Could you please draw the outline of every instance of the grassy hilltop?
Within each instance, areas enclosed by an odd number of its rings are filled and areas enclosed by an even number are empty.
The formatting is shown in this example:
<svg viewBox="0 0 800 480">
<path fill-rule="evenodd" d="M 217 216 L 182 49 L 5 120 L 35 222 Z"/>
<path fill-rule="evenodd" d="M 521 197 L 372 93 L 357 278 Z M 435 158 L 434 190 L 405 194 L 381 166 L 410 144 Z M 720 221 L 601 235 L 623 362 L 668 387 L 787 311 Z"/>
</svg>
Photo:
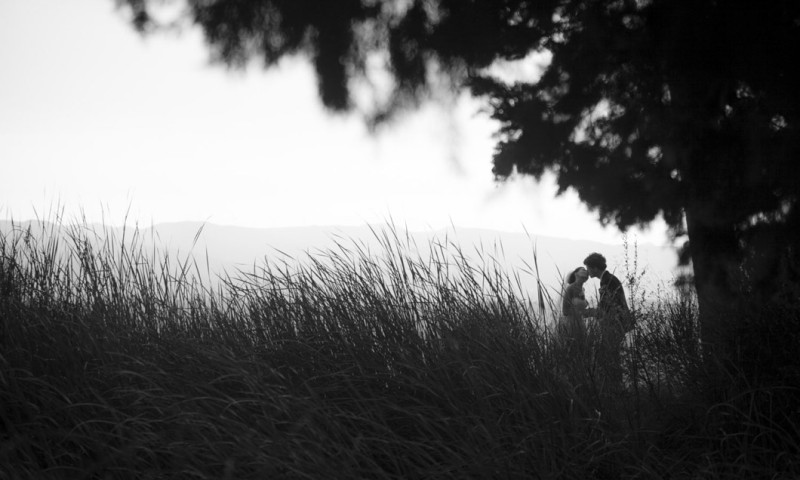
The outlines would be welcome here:
<svg viewBox="0 0 800 480">
<path fill-rule="evenodd" d="M 757 384 L 737 372 L 701 361 L 693 297 L 665 291 L 649 302 L 634 302 L 638 323 L 626 342 L 624 386 L 610 384 L 590 338 L 580 354 L 552 337 L 546 305 L 559 301 L 543 287 L 527 294 L 515 272 L 501 268 L 490 255 L 477 262 L 452 245 L 431 244 L 423 256 L 406 235 L 394 229 L 375 230 L 381 251 L 343 240 L 334 248 L 299 259 L 286 258 L 222 280 L 212 288 L 203 281 L 203 262 L 164 253 L 146 244 L 136 229 L 118 236 L 81 226 L 54 225 L 36 230 L 16 228 L 0 238 L 0 479 L 33 478 L 559 478 L 592 479 L 641 478 L 800 478 L 800 421 L 796 370 Z M 797 319 L 797 310 L 781 313 Z"/>
</svg>

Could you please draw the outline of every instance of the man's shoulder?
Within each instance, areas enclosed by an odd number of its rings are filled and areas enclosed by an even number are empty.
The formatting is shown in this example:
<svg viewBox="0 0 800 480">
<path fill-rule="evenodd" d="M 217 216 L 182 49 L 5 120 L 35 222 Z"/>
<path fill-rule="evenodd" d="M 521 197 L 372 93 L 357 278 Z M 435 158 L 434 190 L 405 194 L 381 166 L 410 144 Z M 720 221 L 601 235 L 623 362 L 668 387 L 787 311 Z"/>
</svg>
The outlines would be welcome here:
<svg viewBox="0 0 800 480">
<path fill-rule="evenodd" d="M 620 280 L 615 275 L 608 271 L 606 271 L 603 275 L 601 279 L 601 285 L 613 287 L 617 287 L 622 285 Z"/>
</svg>

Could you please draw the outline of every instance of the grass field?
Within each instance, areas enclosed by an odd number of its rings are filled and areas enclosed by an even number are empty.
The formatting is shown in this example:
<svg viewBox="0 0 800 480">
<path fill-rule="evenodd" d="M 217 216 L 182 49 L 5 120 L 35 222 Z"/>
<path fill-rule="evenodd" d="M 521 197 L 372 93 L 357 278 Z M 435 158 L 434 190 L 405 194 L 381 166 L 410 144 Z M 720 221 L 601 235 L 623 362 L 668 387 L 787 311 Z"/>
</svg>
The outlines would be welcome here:
<svg viewBox="0 0 800 480">
<path fill-rule="evenodd" d="M 257 479 L 280 478 L 535 478 L 596 479 L 643 478 L 710 479 L 747 478 L 800 479 L 800 412 L 794 402 L 798 397 L 797 371 L 787 372 L 776 381 L 753 384 L 737 373 L 700 360 L 696 306 L 691 296 L 665 291 L 648 303 L 632 298 L 638 320 L 624 347 L 624 385 L 613 384 L 593 345 L 593 336 L 579 349 L 553 339 L 548 305 L 558 301 L 543 285 L 537 292 L 521 292 L 514 272 L 501 271 L 489 256 L 477 264 L 451 245 L 435 245 L 430 256 L 422 259 L 404 235 L 393 228 L 375 232 L 384 247 L 379 253 L 343 240 L 339 248 L 300 259 L 284 259 L 226 278 L 211 290 L 202 262 L 145 249 L 135 229 L 116 239 L 83 226 L 59 226 L 66 236 L 45 228 L 36 235 L 19 228 L 0 237 L 0 479 L 159 478 Z M 795 321 L 798 310 L 784 313 Z"/>
</svg>

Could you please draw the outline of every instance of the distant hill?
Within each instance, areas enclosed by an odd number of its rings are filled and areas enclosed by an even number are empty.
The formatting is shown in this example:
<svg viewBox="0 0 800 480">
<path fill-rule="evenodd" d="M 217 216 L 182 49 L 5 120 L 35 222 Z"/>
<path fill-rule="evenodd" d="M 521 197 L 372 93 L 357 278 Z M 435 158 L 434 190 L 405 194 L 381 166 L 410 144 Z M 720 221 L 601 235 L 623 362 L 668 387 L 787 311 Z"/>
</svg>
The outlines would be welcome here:
<svg viewBox="0 0 800 480">
<path fill-rule="evenodd" d="M 587 254 L 595 251 L 604 254 L 608 260 L 610 270 L 622 278 L 626 273 L 625 261 L 627 257 L 631 269 L 636 258 L 638 272 L 644 271 L 643 284 L 647 289 L 664 288 L 672 284 L 677 257 L 674 248 L 656 246 L 649 244 L 629 245 L 627 255 L 624 246 L 583 240 L 575 240 L 537 235 L 468 228 L 427 231 L 406 231 L 385 226 L 367 226 L 355 227 L 319 226 L 276 228 L 251 228 L 195 222 L 161 223 L 138 231 L 147 249 L 155 248 L 168 254 L 173 258 L 185 258 L 189 253 L 205 269 L 217 274 L 225 272 L 235 276 L 237 270 L 250 272 L 265 262 L 301 261 L 311 255 L 320 256 L 327 250 L 343 247 L 350 250 L 355 241 L 372 256 L 384 253 L 378 237 L 397 234 L 401 239 L 400 243 L 417 250 L 425 259 L 433 242 L 447 245 L 452 252 L 455 244 L 472 261 L 495 259 L 500 268 L 510 273 L 517 272 L 524 290 L 533 292 L 536 285 L 536 275 L 532 272 L 538 265 L 538 278 L 553 291 L 559 291 L 562 276 L 581 264 Z M 86 226 L 101 238 L 111 234 L 121 240 L 123 229 L 103 226 Z M 42 227 L 52 231 L 52 225 L 43 225 L 37 222 L 17 222 L 17 226 L 30 227 L 34 236 L 42 236 Z M 9 221 L 0 221 L 0 229 L 4 234 L 12 228 Z M 590 280 L 586 288 L 590 292 L 597 288 L 597 280 Z M 129 240 L 133 231 L 129 228 L 124 233 Z"/>
</svg>

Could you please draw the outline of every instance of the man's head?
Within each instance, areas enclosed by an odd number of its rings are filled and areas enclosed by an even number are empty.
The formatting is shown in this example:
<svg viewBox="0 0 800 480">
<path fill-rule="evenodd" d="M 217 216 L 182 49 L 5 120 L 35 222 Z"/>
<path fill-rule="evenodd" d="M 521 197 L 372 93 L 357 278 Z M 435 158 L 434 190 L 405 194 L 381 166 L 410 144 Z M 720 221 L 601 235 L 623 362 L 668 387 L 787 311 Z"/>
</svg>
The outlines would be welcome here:
<svg viewBox="0 0 800 480">
<path fill-rule="evenodd" d="M 604 256 L 598 253 L 591 253 L 583 262 L 587 269 L 590 276 L 594 278 L 599 278 L 606 269 L 607 267 L 606 260 Z"/>
</svg>

